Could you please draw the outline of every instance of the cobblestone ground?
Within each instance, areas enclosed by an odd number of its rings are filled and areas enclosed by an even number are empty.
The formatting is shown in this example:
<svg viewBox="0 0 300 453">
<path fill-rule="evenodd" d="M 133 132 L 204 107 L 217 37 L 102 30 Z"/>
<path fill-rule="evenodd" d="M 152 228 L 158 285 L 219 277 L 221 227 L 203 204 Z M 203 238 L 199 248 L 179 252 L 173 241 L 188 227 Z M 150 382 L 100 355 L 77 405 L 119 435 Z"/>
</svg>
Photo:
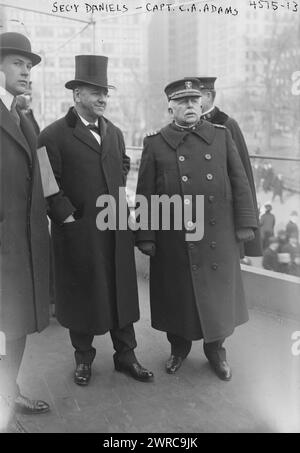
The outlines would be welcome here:
<svg viewBox="0 0 300 453">
<path fill-rule="evenodd" d="M 85 388 L 74 385 L 72 378 L 74 364 L 73 353 L 66 330 L 58 325 L 56 319 L 52 319 L 50 327 L 42 333 L 33 335 L 29 339 L 22 368 L 20 382 L 23 393 L 32 397 L 46 399 L 51 405 L 51 412 L 38 416 L 22 416 L 22 423 L 32 433 L 144 433 L 267 432 L 300 432 L 300 356 L 293 356 L 291 350 L 291 334 L 300 328 L 296 322 L 277 318 L 252 309 L 250 322 L 238 328 L 233 336 L 227 340 L 228 359 L 233 369 L 233 378 L 231 382 L 222 382 L 212 372 L 204 356 L 201 342 L 195 342 L 188 358 L 175 376 L 165 374 L 164 364 L 169 354 L 169 347 L 164 334 L 151 329 L 149 319 L 148 282 L 143 276 L 139 281 L 141 320 L 136 325 L 138 345 L 137 354 L 141 363 L 154 371 L 156 380 L 152 383 L 141 383 L 113 370 L 112 357 L 113 351 L 109 335 L 95 338 L 97 354 L 93 367 L 93 375 L 90 385 Z"/>
</svg>

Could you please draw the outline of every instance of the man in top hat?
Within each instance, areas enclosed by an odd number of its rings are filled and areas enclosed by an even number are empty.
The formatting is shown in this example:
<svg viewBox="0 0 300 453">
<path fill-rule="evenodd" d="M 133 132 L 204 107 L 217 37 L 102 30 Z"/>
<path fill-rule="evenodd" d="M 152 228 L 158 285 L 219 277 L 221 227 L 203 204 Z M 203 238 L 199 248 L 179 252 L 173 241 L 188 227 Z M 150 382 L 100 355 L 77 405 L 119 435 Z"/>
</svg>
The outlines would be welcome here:
<svg viewBox="0 0 300 453">
<path fill-rule="evenodd" d="M 136 241 L 140 250 L 150 256 L 150 295 L 152 327 L 166 333 L 171 346 L 171 355 L 166 364 L 166 371 L 171 374 L 176 372 L 190 351 L 193 340 L 204 339 L 204 352 L 217 376 L 225 381 L 231 379 L 231 370 L 226 360 L 226 354 L 223 344 L 225 338 L 232 334 L 235 327 L 247 321 L 248 317 L 242 284 L 239 258 L 238 241 L 245 241 L 254 238 L 253 230 L 257 228 L 257 221 L 249 184 L 240 158 L 230 134 L 226 128 L 201 120 L 201 96 L 199 80 L 189 78 L 173 82 L 165 88 L 172 122 L 157 132 L 145 138 L 136 194 L 146 196 L 149 206 L 152 195 L 180 196 L 183 206 L 191 206 L 192 220 L 185 219 L 181 228 L 174 224 L 175 208 L 171 212 L 170 230 L 158 229 L 138 230 Z M 195 201 L 195 195 L 204 195 L 204 217 L 201 208 L 199 214 Z M 204 238 L 194 236 L 187 238 L 186 234 L 200 229 L 204 222 Z M 149 215 L 154 214 L 149 208 Z"/>
<path fill-rule="evenodd" d="M 74 380 L 77 385 L 87 385 L 91 377 L 91 367 L 97 350 L 92 346 L 94 335 L 102 335 L 109 331 L 115 351 L 114 358 L 115 369 L 127 373 L 134 378 L 144 382 L 152 380 L 153 374 L 138 363 L 134 352 L 136 342 L 133 324 L 139 319 L 139 313 L 133 237 L 131 230 L 99 230 L 96 221 L 99 211 L 97 200 L 102 195 L 112 195 L 115 201 L 117 214 L 119 209 L 119 189 L 124 189 L 130 165 L 130 161 L 125 152 L 125 146 L 122 132 L 103 116 L 107 103 L 108 93 L 107 68 L 108 58 L 104 56 L 88 55 L 78 55 L 76 59 L 76 71 L 75 78 L 64 85 L 73 92 L 74 106 L 70 108 L 66 116 L 56 121 L 41 132 L 39 143 L 45 145 L 60 189 L 59 194 L 52 197 L 49 202 L 50 208 L 49 212 L 52 222 L 52 232 L 56 294 L 56 316 L 61 325 L 69 329 L 71 341 L 75 351 L 76 366 Z"/>
<path fill-rule="evenodd" d="M 42 188 L 40 171 L 36 151 L 36 135 L 30 123 L 16 105 L 16 97 L 24 93 L 28 87 L 31 69 L 41 61 L 40 57 L 32 52 L 30 41 L 22 34 L 12 32 L 0 34 L 0 68 L 3 84 L 0 95 L 0 106 L 1 152 L 0 159 L 1 175 L 0 222 L 1 284 L 0 321 L 0 330 L 5 340 L 6 354 L 0 357 L 0 400 L 5 401 L 10 413 L 14 410 L 38 414 L 49 410 L 48 404 L 42 401 L 29 399 L 21 395 L 16 381 L 24 352 L 27 334 L 42 330 L 48 325 L 49 305 L 49 240 L 45 201 Z M 13 427 L 13 420 L 9 429 Z"/>
<path fill-rule="evenodd" d="M 237 121 L 229 116 L 218 108 L 215 104 L 216 93 L 215 86 L 216 77 L 197 77 L 201 85 L 202 119 L 210 122 L 214 124 L 224 125 L 231 133 L 245 170 L 251 190 L 254 204 L 258 216 L 256 193 L 252 169 L 246 143 L 243 135 Z M 244 244 L 240 243 L 240 251 L 241 257 L 246 256 L 262 256 L 261 238 L 260 240 L 259 230 L 256 230 L 254 239 Z"/>
</svg>

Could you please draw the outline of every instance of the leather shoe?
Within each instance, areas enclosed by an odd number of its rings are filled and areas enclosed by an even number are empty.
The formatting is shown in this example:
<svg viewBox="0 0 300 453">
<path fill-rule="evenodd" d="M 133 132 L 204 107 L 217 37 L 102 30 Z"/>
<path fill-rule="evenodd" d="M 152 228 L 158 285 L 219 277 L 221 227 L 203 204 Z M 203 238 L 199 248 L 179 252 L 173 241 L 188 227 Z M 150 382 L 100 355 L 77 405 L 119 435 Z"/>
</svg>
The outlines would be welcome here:
<svg viewBox="0 0 300 453">
<path fill-rule="evenodd" d="M 150 371 L 143 367 L 137 362 L 127 363 L 123 363 L 119 362 L 114 356 L 114 362 L 115 370 L 121 372 L 128 374 L 135 379 L 144 382 L 148 382 L 153 380 L 154 376 L 154 374 Z"/>
<path fill-rule="evenodd" d="M 209 343 L 204 343 L 203 346 L 204 352 L 211 366 L 215 373 L 221 380 L 228 381 L 232 378 L 232 373 L 230 368 L 226 360 L 226 351 L 223 345 L 224 340 L 220 340 L 215 342 Z"/>
<path fill-rule="evenodd" d="M 231 380 L 232 376 L 232 373 L 230 368 L 226 360 L 220 361 L 222 360 L 209 360 L 209 362 L 212 368 L 218 377 L 222 380 L 227 381 Z"/>
<path fill-rule="evenodd" d="M 20 394 L 14 400 L 15 411 L 19 413 L 26 414 L 39 414 L 44 413 L 49 411 L 50 409 L 49 405 L 45 402 L 41 400 L 32 400 Z"/>
<path fill-rule="evenodd" d="M 89 382 L 91 377 L 91 366 L 92 365 L 88 364 L 81 363 L 77 365 L 76 368 L 74 375 L 74 382 L 78 385 L 79 385 L 83 386 L 88 385 Z"/>
<path fill-rule="evenodd" d="M 184 359 L 183 357 L 174 355 L 171 354 L 171 355 L 167 361 L 166 364 L 165 369 L 166 367 L 166 372 L 170 374 L 175 374 L 181 366 Z"/>
</svg>

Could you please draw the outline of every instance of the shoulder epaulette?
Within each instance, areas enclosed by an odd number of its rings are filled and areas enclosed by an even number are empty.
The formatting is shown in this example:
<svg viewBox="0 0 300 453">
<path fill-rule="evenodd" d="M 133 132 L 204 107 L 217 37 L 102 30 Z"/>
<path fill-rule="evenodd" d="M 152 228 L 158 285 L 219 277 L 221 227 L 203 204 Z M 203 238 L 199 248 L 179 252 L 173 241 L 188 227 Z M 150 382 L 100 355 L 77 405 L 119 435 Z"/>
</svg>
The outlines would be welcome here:
<svg viewBox="0 0 300 453">
<path fill-rule="evenodd" d="M 146 134 L 145 137 L 148 137 L 157 135 L 159 132 L 158 130 L 154 131 L 151 131 Z"/>
<path fill-rule="evenodd" d="M 225 129 L 227 128 L 223 125 L 217 124 L 215 124 L 213 123 L 214 126 L 218 128 Z"/>
</svg>

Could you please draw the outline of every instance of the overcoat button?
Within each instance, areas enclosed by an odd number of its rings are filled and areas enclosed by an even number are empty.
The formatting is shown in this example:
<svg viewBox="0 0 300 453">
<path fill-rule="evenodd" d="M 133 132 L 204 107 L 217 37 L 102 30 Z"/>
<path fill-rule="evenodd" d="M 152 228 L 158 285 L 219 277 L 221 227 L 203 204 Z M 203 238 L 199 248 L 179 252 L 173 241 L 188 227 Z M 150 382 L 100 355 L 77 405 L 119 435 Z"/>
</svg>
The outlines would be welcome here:
<svg viewBox="0 0 300 453">
<path fill-rule="evenodd" d="M 213 202 L 215 198 L 214 195 L 210 195 L 209 194 L 208 199 L 211 204 Z"/>
<path fill-rule="evenodd" d="M 211 225 L 215 225 L 216 223 L 216 219 L 212 218 L 212 220 L 211 218 L 209 222 L 210 224 Z"/>
<path fill-rule="evenodd" d="M 217 270 L 218 266 L 218 264 L 217 263 L 213 263 L 211 267 L 213 270 Z"/>
<path fill-rule="evenodd" d="M 214 241 L 212 241 L 210 245 L 210 247 L 214 249 L 215 247 L 216 249 L 216 242 Z"/>
<path fill-rule="evenodd" d="M 180 157 L 179 155 L 179 161 L 183 162 L 184 160 L 185 162 L 185 157 L 181 155 Z"/>
<path fill-rule="evenodd" d="M 206 175 L 206 179 L 210 181 L 213 179 L 213 175 L 209 173 Z"/>
<path fill-rule="evenodd" d="M 190 242 L 188 246 L 190 249 L 194 249 L 195 248 L 195 244 L 191 243 Z"/>
<path fill-rule="evenodd" d="M 205 154 L 205 159 L 207 160 L 211 160 L 212 158 L 211 154 Z"/>
<path fill-rule="evenodd" d="M 198 265 L 192 265 L 193 272 L 194 270 L 195 272 L 198 268 Z"/>
<path fill-rule="evenodd" d="M 182 176 L 182 180 L 183 182 L 187 182 L 188 181 L 188 177 L 186 176 Z"/>
</svg>

